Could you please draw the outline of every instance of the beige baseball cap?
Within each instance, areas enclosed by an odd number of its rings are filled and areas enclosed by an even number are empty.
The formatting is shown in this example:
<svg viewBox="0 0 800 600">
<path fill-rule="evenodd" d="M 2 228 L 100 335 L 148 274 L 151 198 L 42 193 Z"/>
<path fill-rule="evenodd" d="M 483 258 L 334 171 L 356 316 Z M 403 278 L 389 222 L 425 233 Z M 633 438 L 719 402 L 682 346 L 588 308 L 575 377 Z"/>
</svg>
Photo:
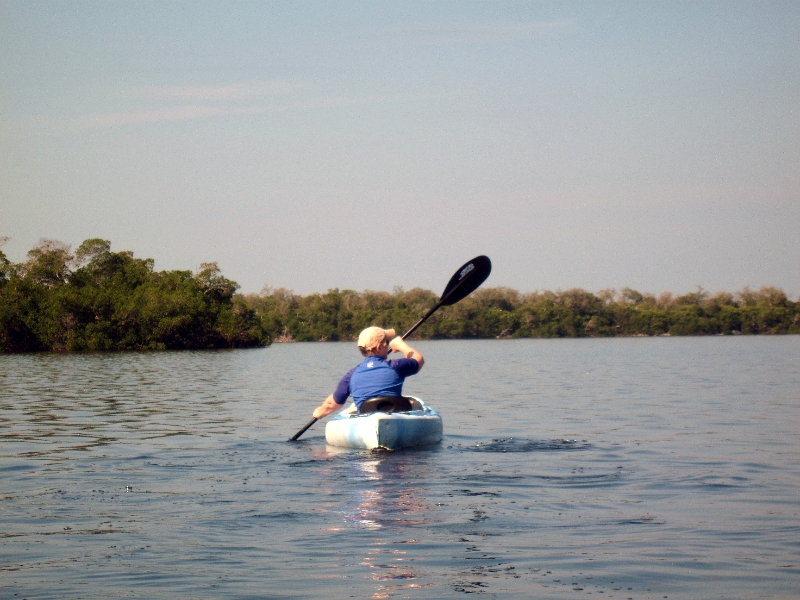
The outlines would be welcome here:
<svg viewBox="0 0 800 600">
<path fill-rule="evenodd" d="M 394 329 L 385 329 L 376 326 L 372 326 L 363 330 L 360 334 L 358 340 L 358 346 L 367 350 L 375 348 L 385 339 L 388 341 L 396 337 L 396 333 Z"/>
</svg>

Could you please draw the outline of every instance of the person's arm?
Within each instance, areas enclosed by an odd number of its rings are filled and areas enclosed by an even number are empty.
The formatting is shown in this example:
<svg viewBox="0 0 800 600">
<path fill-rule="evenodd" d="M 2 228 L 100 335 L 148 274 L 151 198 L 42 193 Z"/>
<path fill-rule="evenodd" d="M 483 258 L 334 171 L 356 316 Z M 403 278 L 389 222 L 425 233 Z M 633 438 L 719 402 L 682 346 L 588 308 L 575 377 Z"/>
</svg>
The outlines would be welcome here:
<svg viewBox="0 0 800 600">
<path fill-rule="evenodd" d="M 328 415 L 341 408 L 345 403 L 349 395 L 349 386 L 350 378 L 355 370 L 355 366 L 339 382 L 335 391 L 317 408 L 313 411 L 313 416 L 318 419 Z"/>
<path fill-rule="evenodd" d="M 406 358 L 413 358 L 418 362 L 420 371 L 424 363 L 424 359 L 421 353 L 417 350 L 409 346 L 402 338 L 398 336 L 392 339 L 389 345 L 393 351 L 401 353 Z"/>
<path fill-rule="evenodd" d="M 341 408 L 343 405 L 336 402 L 332 393 L 322 404 L 313 411 L 313 417 L 318 419 L 328 415 L 337 410 Z"/>
</svg>

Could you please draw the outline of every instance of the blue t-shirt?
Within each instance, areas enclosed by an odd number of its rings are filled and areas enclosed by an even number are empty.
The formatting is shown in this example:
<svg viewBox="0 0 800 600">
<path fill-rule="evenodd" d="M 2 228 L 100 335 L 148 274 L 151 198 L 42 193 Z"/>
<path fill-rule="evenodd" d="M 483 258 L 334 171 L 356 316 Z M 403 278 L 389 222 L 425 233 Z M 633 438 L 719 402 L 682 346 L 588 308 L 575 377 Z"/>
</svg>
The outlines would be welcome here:
<svg viewBox="0 0 800 600">
<path fill-rule="evenodd" d="M 333 394 L 334 399 L 337 404 L 344 404 L 349 396 L 352 396 L 357 407 L 370 398 L 386 396 L 401 396 L 403 382 L 406 377 L 416 374 L 419 370 L 419 362 L 415 359 L 409 358 L 386 360 L 378 356 L 367 356 L 363 362 L 351 370 L 342 378 Z"/>
</svg>

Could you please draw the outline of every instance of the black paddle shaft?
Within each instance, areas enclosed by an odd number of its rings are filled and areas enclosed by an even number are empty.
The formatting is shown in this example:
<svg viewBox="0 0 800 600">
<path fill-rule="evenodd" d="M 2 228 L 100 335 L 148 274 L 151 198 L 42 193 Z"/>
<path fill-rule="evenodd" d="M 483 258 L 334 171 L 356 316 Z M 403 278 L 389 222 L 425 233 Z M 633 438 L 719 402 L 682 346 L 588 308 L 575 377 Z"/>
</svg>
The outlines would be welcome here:
<svg viewBox="0 0 800 600">
<path fill-rule="evenodd" d="M 310 421 L 289 440 L 290 441 L 295 441 L 307 430 L 318 420 L 315 416 L 311 421 Z"/>
<path fill-rule="evenodd" d="M 491 261 L 487 256 L 481 255 L 462 265 L 450 279 L 439 301 L 429 310 L 427 314 L 402 336 L 404 340 L 442 306 L 448 306 L 456 303 L 474 291 L 487 279 L 491 272 Z M 319 419 L 313 418 L 305 426 L 288 441 L 295 441 Z"/>
</svg>

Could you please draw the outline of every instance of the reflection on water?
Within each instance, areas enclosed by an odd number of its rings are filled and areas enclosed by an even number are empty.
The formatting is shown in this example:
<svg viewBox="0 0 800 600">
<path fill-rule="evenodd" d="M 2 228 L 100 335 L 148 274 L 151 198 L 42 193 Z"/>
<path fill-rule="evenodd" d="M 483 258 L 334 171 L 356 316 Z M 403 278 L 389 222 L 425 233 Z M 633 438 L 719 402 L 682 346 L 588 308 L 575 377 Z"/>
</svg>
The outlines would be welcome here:
<svg viewBox="0 0 800 600">
<path fill-rule="evenodd" d="M 348 477 L 363 484 L 354 488 L 352 505 L 344 508 L 343 513 L 345 521 L 376 532 L 387 527 L 399 532 L 411 527 L 421 526 L 430 522 L 430 509 L 415 482 L 425 478 L 424 467 L 418 469 L 412 453 L 392 454 L 377 451 L 374 457 L 349 463 L 353 468 Z M 359 566 L 367 568 L 373 581 L 386 582 L 376 587 L 373 598 L 388 598 L 392 592 L 433 586 L 433 583 L 414 583 L 419 577 L 412 554 L 405 548 L 395 548 L 388 540 L 375 535 Z M 413 544 L 416 540 L 404 540 L 406 545 Z M 362 485 L 368 482 L 369 488 Z"/>
<path fill-rule="evenodd" d="M 413 538 L 396 539 L 396 535 L 434 524 L 431 504 L 425 497 L 426 488 L 419 483 L 429 478 L 429 466 L 425 459 L 432 449 L 392 453 L 384 451 L 354 451 L 326 446 L 318 446 L 311 450 L 311 459 L 293 466 L 316 466 L 320 481 L 333 483 L 322 490 L 321 497 L 343 496 L 338 506 L 339 524 L 324 528 L 329 533 L 370 532 L 368 544 L 359 551 L 357 565 L 361 571 L 363 579 L 377 582 L 371 598 L 389 598 L 405 590 L 419 590 L 436 586 L 433 581 L 419 581 L 425 577 L 418 570 L 415 547 L 421 540 Z"/>
<path fill-rule="evenodd" d="M 732 338 L 451 342 L 421 342 L 427 360 L 425 373 L 406 384 L 443 414 L 446 437 L 438 447 L 390 453 L 331 448 L 324 444 L 324 423 L 318 423 L 297 443 L 285 442 L 357 358 L 349 344 L 291 344 L 250 351 L 0 356 L 0 597 L 50 598 L 165 597 L 293 597 L 452 598 L 475 592 L 494 598 L 571 598 L 590 593 L 610 598 L 709 598 L 794 597 L 800 569 L 798 488 L 800 484 L 800 337 Z"/>
</svg>

